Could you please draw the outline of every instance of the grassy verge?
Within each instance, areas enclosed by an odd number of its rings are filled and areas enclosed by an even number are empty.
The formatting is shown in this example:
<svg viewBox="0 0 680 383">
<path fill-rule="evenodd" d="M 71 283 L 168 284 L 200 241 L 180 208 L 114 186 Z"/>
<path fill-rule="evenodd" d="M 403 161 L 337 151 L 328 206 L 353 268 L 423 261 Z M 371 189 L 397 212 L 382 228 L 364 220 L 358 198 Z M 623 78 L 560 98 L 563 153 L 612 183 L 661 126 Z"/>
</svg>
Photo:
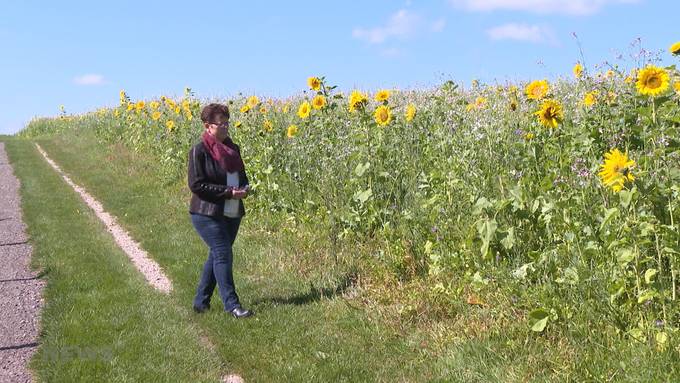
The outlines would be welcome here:
<svg viewBox="0 0 680 383">
<path fill-rule="evenodd" d="M 222 366 L 220 360 L 199 343 L 199 328 L 188 324 L 186 312 L 177 308 L 169 298 L 161 296 L 148 286 L 123 253 L 115 244 L 104 227 L 76 194 L 42 158 L 32 143 L 4 137 L 5 145 L 16 175 L 20 178 L 23 213 L 33 247 L 33 266 L 43 270 L 47 283 L 44 294 L 46 302 L 42 315 L 41 345 L 31 364 L 41 381 L 58 382 L 93 381 L 129 382 L 136 381 L 174 382 L 179 381 L 216 381 L 227 366 Z"/>
<path fill-rule="evenodd" d="M 373 284 L 373 293 L 347 286 L 347 279 L 353 279 L 352 268 L 330 268 L 330 246 L 315 235 L 312 227 L 264 224 L 260 220 L 269 218 L 252 215 L 245 218 L 236 246 L 235 266 L 237 285 L 244 304 L 256 310 L 257 316 L 254 320 L 236 321 L 222 313 L 216 299 L 209 315 L 189 316 L 188 323 L 198 323 L 214 344 L 219 357 L 248 381 L 624 381 L 672 381 L 678 377 L 677 352 L 673 344 L 663 351 L 618 335 L 599 321 L 596 310 L 584 304 L 582 312 L 575 313 L 570 325 L 539 335 L 528 330 L 523 310 L 515 310 L 511 297 L 522 291 L 499 291 L 484 297 L 486 305 L 470 305 L 465 302 L 465 295 L 435 299 L 448 299 L 450 310 L 432 317 L 426 304 L 417 301 L 423 294 L 416 280 L 410 284 L 393 281 L 388 285 Z M 171 298 L 184 315 L 189 315 L 190 303 L 207 250 L 192 228 L 187 213 L 188 191 L 181 184 L 165 186 L 157 181 L 157 169 L 152 160 L 129 152 L 123 147 L 101 147 L 88 131 L 77 131 L 39 141 L 52 158 L 78 183 L 84 186 L 105 205 L 169 274 L 176 289 Z M 362 253 L 376 251 L 370 247 L 365 249 L 343 247 L 340 251 Z M 415 311 L 403 308 L 411 305 L 418 307 Z M 394 316 L 399 312 L 408 312 L 405 317 Z"/>
</svg>

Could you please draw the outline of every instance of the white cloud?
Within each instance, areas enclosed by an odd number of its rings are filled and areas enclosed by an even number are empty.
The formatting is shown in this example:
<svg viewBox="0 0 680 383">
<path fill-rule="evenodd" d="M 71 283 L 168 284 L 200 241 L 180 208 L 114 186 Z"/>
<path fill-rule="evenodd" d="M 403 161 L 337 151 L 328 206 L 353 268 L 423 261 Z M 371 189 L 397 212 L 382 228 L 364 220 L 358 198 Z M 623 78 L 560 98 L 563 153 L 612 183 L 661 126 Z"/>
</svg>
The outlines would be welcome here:
<svg viewBox="0 0 680 383">
<path fill-rule="evenodd" d="M 406 10 L 402 9 L 390 17 L 388 22 L 385 26 L 367 29 L 363 28 L 355 28 L 352 33 L 353 37 L 364 40 L 374 44 L 383 42 L 390 37 L 409 37 L 415 33 L 421 21 L 420 16 Z"/>
<path fill-rule="evenodd" d="M 104 84 L 104 78 L 102 75 L 96 74 L 87 74 L 75 77 L 73 81 L 77 84 L 80 85 L 100 85 Z"/>
<path fill-rule="evenodd" d="M 432 23 L 430 29 L 433 32 L 442 32 L 446 24 L 446 20 L 442 18 L 440 18 Z"/>
<path fill-rule="evenodd" d="M 453 5 L 471 11 L 492 11 L 499 10 L 526 11 L 536 13 L 558 13 L 576 15 L 585 15 L 595 13 L 608 4 L 633 3 L 639 2 L 641 0 L 448 0 Z"/>
<path fill-rule="evenodd" d="M 535 43 L 556 43 L 556 39 L 552 30 L 547 27 L 536 25 L 510 23 L 491 28 L 486 31 L 488 37 L 494 40 L 510 40 L 525 41 Z"/>
<path fill-rule="evenodd" d="M 445 25 L 445 19 L 440 19 L 431 23 L 426 21 L 421 15 L 404 9 L 397 12 L 390 17 L 386 25 L 372 28 L 354 28 L 352 32 L 353 37 L 367 42 L 373 44 L 380 44 L 392 38 L 398 38 L 403 39 L 412 37 L 424 29 L 428 29 L 432 32 L 441 32 Z"/>
</svg>

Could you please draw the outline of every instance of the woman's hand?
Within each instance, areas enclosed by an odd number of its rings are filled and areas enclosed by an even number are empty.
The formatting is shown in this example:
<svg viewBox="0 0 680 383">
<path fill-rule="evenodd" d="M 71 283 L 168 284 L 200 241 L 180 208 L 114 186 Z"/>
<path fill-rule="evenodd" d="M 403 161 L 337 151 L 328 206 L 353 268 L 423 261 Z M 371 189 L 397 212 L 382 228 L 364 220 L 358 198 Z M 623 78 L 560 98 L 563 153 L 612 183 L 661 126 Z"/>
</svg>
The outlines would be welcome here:
<svg viewBox="0 0 680 383">
<path fill-rule="evenodd" d="M 244 189 L 233 189 L 232 192 L 232 199 L 242 199 L 246 197 L 248 193 L 248 191 Z"/>
</svg>

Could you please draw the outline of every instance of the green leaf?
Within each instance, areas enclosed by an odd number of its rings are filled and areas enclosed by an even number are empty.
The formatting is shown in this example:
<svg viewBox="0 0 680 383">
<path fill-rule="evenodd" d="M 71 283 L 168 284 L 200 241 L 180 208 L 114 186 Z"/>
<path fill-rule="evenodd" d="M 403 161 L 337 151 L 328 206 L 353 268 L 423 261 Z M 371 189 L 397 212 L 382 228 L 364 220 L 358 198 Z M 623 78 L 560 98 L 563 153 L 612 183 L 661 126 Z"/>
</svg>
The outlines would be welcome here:
<svg viewBox="0 0 680 383">
<path fill-rule="evenodd" d="M 629 248 L 623 248 L 618 251 L 617 259 L 620 265 L 625 267 L 628 263 L 629 263 L 635 258 L 635 254 L 633 250 Z"/>
<path fill-rule="evenodd" d="M 627 209 L 629 206 L 631 202 L 633 196 L 635 192 L 634 190 L 623 190 L 618 193 L 620 197 L 620 202 L 623 208 Z"/>
<path fill-rule="evenodd" d="M 513 246 L 515 242 L 514 229 L 514 227 L 510 227 L 507 232 L 507 234 L 503 240 L 501 240 L 501 243 L 506 250 L 510 250 Z"/>
<path fill-rule="evenodd" d="M 490 257 L 489 247 L 494 236 L 497 228 L 497 224 L 495 219 L 487 219 L 478 224 L 477 229 L 482 241 L 481 252 L 483 258 L 487 258 Z"/>
<path fill-rule="evenodd" d="M 644 275 L 645 283 L 648 284 L 652 283 L 655 277 L 658 272 L 658 270 L 657 270 L 653 268 L 646 270 L 646 271 Z"/>
<path fill-rule="evenodd" d="M 614 218 L 618 216 L 619 210 L 618 208 L 610 208 L 605 210 L 605 213 L 602 222 L 600 226 L 599 231 L 602 231 L 607 224 Z"/>
<path fill-rule="evenodd" d="M 362 204 L 363 204 L 372 196 L 372 192 L 371 188 L 369 188 L 365 190 L 360 192 L 355 193 L 354 198 L 356 200 Z"/>
<path fill-rule="evenodd" d="M 366 162 L 365 164 L 361 164 L 361 163 L 357 165 L 354 172 L 358 177 L 362 177 L 369 168 L 370 166 L 370 162 Z"/>
<path fill-rule="evenodd" d="M 472 214 L 476 216 L 481 215 L 484 211 L 484 210 L 493 206 L 491 202 L 487 199 L 484 197 L 482 197 L 478 199 L 473 207 Z"/>
<path fill-rule="evenodd" d="M 535 332 L 542 332 L 545 328 L 549 319 L 549 313 L 545 310 L 540 308 L 534 310 L 529 313 L 529 322 L 531 326 L 531 330 Z"/>
</svg>

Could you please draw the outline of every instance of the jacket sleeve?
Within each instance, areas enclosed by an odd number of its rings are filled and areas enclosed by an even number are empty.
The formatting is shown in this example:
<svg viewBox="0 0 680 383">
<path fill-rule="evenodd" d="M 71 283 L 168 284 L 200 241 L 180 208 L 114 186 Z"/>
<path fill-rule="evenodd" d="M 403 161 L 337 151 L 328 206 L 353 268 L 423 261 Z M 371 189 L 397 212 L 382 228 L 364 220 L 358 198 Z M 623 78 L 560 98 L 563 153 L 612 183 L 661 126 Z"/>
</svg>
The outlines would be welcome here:
<svg viewBox="0 0 680 383">
<path fill-rule="evenodd" d="M 207 200 L 232 199 L 232 188 L 225 185 L 221 185 L 208 182 L 205 171 L 205 153 L 198 153 L 195 147 L 190 150 L 188 164 L 188 185 L 190 190 L 201 198 Z"/>
</svg>

